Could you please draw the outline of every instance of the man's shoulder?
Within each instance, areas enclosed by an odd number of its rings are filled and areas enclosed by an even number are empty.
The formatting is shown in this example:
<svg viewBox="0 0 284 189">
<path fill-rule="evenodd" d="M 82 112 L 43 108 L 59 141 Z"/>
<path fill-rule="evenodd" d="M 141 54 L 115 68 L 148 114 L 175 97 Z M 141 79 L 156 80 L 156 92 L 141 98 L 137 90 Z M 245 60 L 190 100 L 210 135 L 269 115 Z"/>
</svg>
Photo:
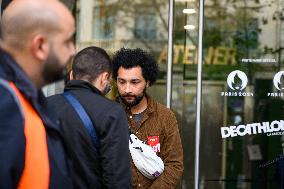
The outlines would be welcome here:
<svg viewBox="0 0 284 189">
<path fill-rule="evenodd" d="M 62 94 L 53 94 L 55 95 L 47 96 L 46 99 L 50 101 L 52 100 L 56 100 L 62 97 Z"/>
<path fill-rule="evenodd" d="M 173 115 L 175 114 L 171 111 L 173 110 L 171 110 L 164 105 L 157 101 L 153 100 L 154 104 L 155 104 L 156 110 L 158 114 L 167 115 Z"/>
<path fill-rule="evenodd" d="M 4 79 L 0 78 L 0 98 L 2 103 L 12 104 L 11 103 L 17 104 L 17 106 L 21 107 L 20 103 L 19 98 L 15 91 L 11 86 L 9 82 Z"/>
<path fill-rule="evenodd" d="M 117 102 L 113 100 L 106 98 L 105 99 L 105 103 L 108 105 L 106 106 L 108 111 L 117 111 L 124 112 L 123 107 Z"/>
<path fill-rule="evenodd" d="M 62 101 L 63 97 L 62 94 L 56 94 L 54 95 L 48 96 L 46 99 L 49 104 L 55 104 L 53 105 L 60 103 L 58 102 Z"/>
<path fill-rule="evenodd" d="M 46 98 L 47 102 L 47 106 L 52 115 L 54 115 L 54 113 L 58 115 L 61 115 L 62 113 L 66 113 L 67 110 L 71 108 L 70 107 L 67 102 L 64 98 L 62 94 L 54 94 L 56 95 L 49 96 Z"/>
<path fill-rule="evenodd" d="M 115 102 L 115 101 L 105 97 L 106 96 L 100 95 L 100 94 L 87 91 L 79 91 L 79 90 L 75 93 L 73 94 L 77 95 L 79 101 L 81 102 L 84 107 L 88 107 L 89 109 L 94 110 L 101 115 L 110 115 L 118 112 L 120 113 L 124 111 L 119 103 Z"/>
<path fill-rule="evenodd" d="M 24 113 L 22 106 L 19 100 L 17 95 L 14 93 L 12 88 L 9 88 L 9 86 L 4 86 L 0 84 L 0 108 L 1 113 L 0 117 L 0 121 L 2 125 L 4 125 L 9 122 L 14 122 L 18 124 L 18 121 L 22 122 L 23 121 Z"/>
</svg>

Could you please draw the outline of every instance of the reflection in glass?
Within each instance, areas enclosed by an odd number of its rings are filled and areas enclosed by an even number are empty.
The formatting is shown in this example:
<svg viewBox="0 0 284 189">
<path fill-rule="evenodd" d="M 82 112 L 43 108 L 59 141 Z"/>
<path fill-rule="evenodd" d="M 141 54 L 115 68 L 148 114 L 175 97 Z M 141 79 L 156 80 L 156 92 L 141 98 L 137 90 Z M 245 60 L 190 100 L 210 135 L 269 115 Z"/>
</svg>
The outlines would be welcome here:
<svg viewBox="0 0 284 189">
<path fill-rule="evenodd" d="M 274 175 L 278 172 L 277 165 L 260 170 L 259 165 L 278 156 L 282 151 L 282 139 L 281 135 L 268 136 L 264 134 L 241 136 L 221 139 L 220 127 L 226 127 L 259 123 L 283 119 L 282 107 L 283 92 L 281 88 L 275 88 L 272 81 L 275 74 L 281 70 L 282 57 L 282 48 L 284 44 L 283 10 L 284 6 L 283 1 L 263 1 L 245 0 L 229 1 L 211 0 L 205 2 L 203 44 L 203 71 L 202 76 L 203 80 L 200 161 L 200 188 L 216 189 L 214 188 L 229 189 L 245 188 L 252 189 L 273 189 L 280 188 L 281 181 Z M 179 96 L 173 104 L 173 108 L 180 114 L 183 139 L 185 146 L 185 162 L 186 168 L 182 185 L 183 188 L 193 188 L 193 182 L 194 176 L 193 172 L 194 164 L 194 138 L 195 112 L 187 112 L 188 107 L 194 107 L 194 101 L 186 101 L 188 88 L 187 83 L 191 83 L 194 87 L 196 80 L 197 48 L 198 14 L 183 14 L 194 9 L 198 11 L 198 1 L 175 0 L 174 61 L 173 73 L 174 83 L 173 93 Z M 229 86 L 227 82 L 229 73 L 237 70 L 243 72 L 247 77 L 247 82 L 244 81 L 242 76 L 236 74 Z M 196 26 L 194 30 L 185 30 L 189 25 Z M 191 87 L 191 92 L 195 94 L 195 88 Z M 184 121 L 190 118 L 191 122 Z"/>
<path fill-rule="evenodd" d="M 113 29 L 114 23 L 114 16 L 110 14 L 110 13 L 106 8 L 105 6 L 96 6 L 95 8 L 94 6 L 93 21 L 93 38 L 96 39 L 109 39 L 113 38 L 114 28 Z"/>
</svg>

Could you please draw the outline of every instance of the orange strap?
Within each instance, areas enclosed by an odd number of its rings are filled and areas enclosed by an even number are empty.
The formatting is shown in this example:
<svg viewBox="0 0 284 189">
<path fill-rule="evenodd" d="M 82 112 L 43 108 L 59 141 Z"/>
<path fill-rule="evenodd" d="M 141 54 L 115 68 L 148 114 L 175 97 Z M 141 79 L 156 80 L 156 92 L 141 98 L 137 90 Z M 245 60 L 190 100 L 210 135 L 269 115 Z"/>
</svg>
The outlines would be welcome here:
<svg viewBox="0 0 284 189">
<path fill-rule="evenodd" d="M 25 166 L 19 184 L 18 189 L 48 189 L 49 187 L 50 168 L 49 167 L 48 151 L 46 139 L 46 134 L 44 125 L 41 119 L 37 113 L 27 100 L 23 96 L 19 91 L 14 84 L 10 82 L 10 85 L 16 94 L 19 100 L 23 110 L 24 116 L 24 131 L 26 140 L 25 161 Z"/>
</svg>

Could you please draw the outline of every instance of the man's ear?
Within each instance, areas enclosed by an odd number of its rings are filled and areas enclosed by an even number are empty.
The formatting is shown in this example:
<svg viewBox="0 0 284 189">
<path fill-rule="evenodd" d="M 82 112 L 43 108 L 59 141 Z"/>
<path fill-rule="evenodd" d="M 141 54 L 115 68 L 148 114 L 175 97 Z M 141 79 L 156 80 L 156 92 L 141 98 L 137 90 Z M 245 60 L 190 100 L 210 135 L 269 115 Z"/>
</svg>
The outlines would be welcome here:
<svg viewBox="0 0 284 189">
<path fill-rule="evenodd" d="M 42 61 L 45 61 L 47 58 L 49 54 L 50 46 L 47 40 L 47 38 L 42 35 L 37 35 L 33 38 L 31 46 L 33 55 L 38 59 Z"/>
<path fill-rule="evenodd" d="M 73 70 L 71 70 L 69 74 L 69 79 L 72 80 L 74 79 Z"/>
<path fill-rule="evenodd" d="M 103 72 L 101 76 L 102 77 L 101 81 L 104 82 L 104 83 L 109 81 L 110 75 L 108 72 Z"/>
<path fill-rule="evenodd" d="M 147 89 L 150 85 L 150 81 L 147 81 L 146 84 Z"/>
</svg>

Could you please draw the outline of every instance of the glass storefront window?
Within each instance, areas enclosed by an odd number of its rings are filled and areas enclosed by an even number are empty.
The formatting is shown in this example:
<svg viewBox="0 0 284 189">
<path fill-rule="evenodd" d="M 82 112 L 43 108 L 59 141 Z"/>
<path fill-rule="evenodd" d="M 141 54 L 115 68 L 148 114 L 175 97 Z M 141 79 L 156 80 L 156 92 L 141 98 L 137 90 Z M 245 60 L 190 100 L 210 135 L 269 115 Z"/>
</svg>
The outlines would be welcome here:
<svg viewBox="0 0 284 189">
<path fill-rule="evenodd" d="M 134 36 L 134 37 L 138 39 L 151 40 L 155 40 L 156 36 L 157 26 L 156 24 L 157 20 L 157 16 L 154 8 L 146 7 L 139 7 L 141 8 L 137 9 L 137 12 L 135 16 Z"/>
<path fill-rule="evenodd" d="M 89 45 L 96 45 L 105 49 L 111 54 L 122 47 L 134 48 L 139 47 L 149 51 L 155 55 L 158 58 L 162 49 L 167 43 L 167 14 L 168 6 L 167 1 L 162 0 L 148 1 L 132 1 L 128 0 L 120 1 L 116 0 L 110 1 L 88 0 L 77 1 L 78 13 L 78 18 L 77 22 L 80 26 L 78 33 L 80 33 L 76 40 L 78 50 Z"/>
<path fill-rule="evenodd" d="M 219 188 L 233 189 L 237 188 L 266 189 L 280 188 L 281 182 L 283 185 L 283 176 L 278 177 L 282 172 L 278 168 L 283 169 L 282 161 L 263 168 L 264 163 L 277 157 L 282 154 L 283 117 L 282 108 L 283 110 L 282 78 L 283 72 L 281 71 L 283 38 L 283 1 L 249 1 L 245 0 L 229 1 L 212 0 L 204 2 L 204 14 L 203 51 L 202 94 L 200 154 L 200 165 L 199 188 Z M 198 8 L 198 2 L 192 1 L 176 1 L 175 10 L 176 19 L 175 42 L 175 51 L 183 52 L 183 56 L 187 56 L 187 59 L 177 58 L 177 68 L 180 63 L 180 69 L 174 70 L 173 75 L 178 75 L 180 86 L 185 91 L 191 89 L 185 84 L 189 82 L 196 84 L 196 52 L 197 48 L 196 44 L 195 31 L 191 30 L 182 31 L 182 23 L 194 25 L 194 21 L 188 22 L 189 19 L 199 19 L 192 14 L 183 16 L 184 9 Z M 182 122 L 182 134 L 184 138 L 185 150 L 185 161 L 186 167 L 183 182 L 183 188 L 193 188 L 193 182 L 194 156 L 189 153 L 190 149 L 194 148 L 195 140 L 189 140 L 190 137 L 194 138 L 195 117 L 190 115 L 185 109 L 181 109 L 182 121 L 192 117 L 192 122 Z M 187 95 L 183 94 L 179 100 L 183 107 L 191 107 L 192 103 L 185 101 Z M 187 126 L 191 128 L 190 132 L 186 131 Z M 173 106 L 177 111 L 182 108 Z M 181 50 L 180 44 L 186 50 Z M 199 28 L 195 26 L 186 28 Z M 191 88 L 192 93 L 196 88 Z"/>
<path fill-rule="evenodd" d="M 114 27 L 113 29 L 114 23 L 114 15 L 111 15 L 111 14 L 105 6 L 97 6 L 92 10 L 94 10 L 93 15 L 93 39 L 112 39 L 114 35 Z"/>
<path fill-rule="evenodd" d="M 281 161 L 261 169 L 263 163 L 272 160 L 282 154 L 282 138 L 283 132 L 282 111 L 283 95 L 281 91 L 283 71 L 281 72 L 283 39 L 283 1 L 249 1 L 245 0 L 229 1 L 211 0 L 204 2 L 204 16 L 203 20 L 204 26 L 202 51 L 203 49 L 202 66 L 202 96 L 201 113 L 200 165 L 199 188 L 218 188 L 227 189 L 244 188 L 257 189 L 280 188 L 283 178 L 275 176 L 280 174 L 279 170 Z M 181 188 L 194 188 L 194 168 L 196 107 L 197 54 L 198 48 L 197 41 L 199 2 L 190 0 L 175 0 L 175 25 L 174 34 L 173 85 L 172 109 L 177 113 L 181 127 L 185 156 L 185 170 Z"/>
</svg>

